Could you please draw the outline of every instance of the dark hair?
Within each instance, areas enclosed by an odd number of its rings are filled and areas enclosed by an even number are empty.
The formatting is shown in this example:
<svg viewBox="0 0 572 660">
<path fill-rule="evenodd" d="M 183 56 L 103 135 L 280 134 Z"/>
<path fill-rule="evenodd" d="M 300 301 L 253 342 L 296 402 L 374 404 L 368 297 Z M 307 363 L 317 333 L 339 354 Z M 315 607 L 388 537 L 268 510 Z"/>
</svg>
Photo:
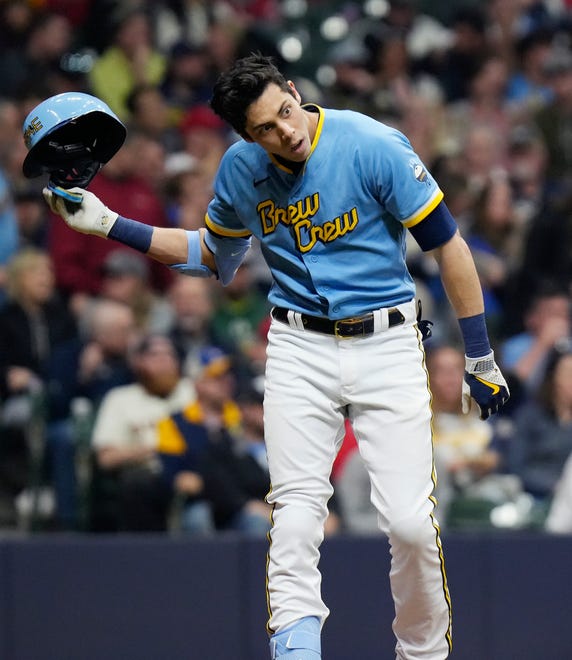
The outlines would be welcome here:
<svg viewBox="0 0 572 660">
<path fill-rule="evenodd" d="M 467 26 L 475 32 L 481 35 L 485 34 L 487 26 L 487 21 L 486 14 L 480 7 L 474 6 L 465 6 L 458 9 L 454 14 L 452 18 L 452 27 Z"/>
<path fill-rule="evenodd" d="M 528 308 L 532 309 L 540 302 L 547 298 L 562 297 L 570 298 L 569 290 L 567 286 L 557 280 L 548 278 L 545 278 L 538 281 L 530 293 L 529 304 Z"/>
<path fill-rule="evenodd" d="M 292 92 L 284 76 L 273 63 L 273 59 L 257 52 L 236 61 L 230 69 L 220 74 L 214 86 L 210 105 L 214 112 L 230 125 L 240 135 L 245 135 L 246 115 L 248 107 L 261 96 L 269 84 L 277 84 L 283 91 Z"/>
<path fill-rule="evenodd" d="M 161 93 L 160 92 L 159 88 L 155 85 L 148 83 L 141 83 L 134 86 L 132 90 L 128 94 L 126 98 L 126 106 L 130 113 L 135 114 L 138 109 L 138 105 L 141 97 L 148 93 L 153 92 Z"/>
<path fill-rule="evenodd" d="M 542 380 L 538 388 L 536 395 L 538 401 L 551 415 L 556 416 L 556 411 L 554 395 L 555 393 L 555 376 L 557 368 L 561 361 L 572 354 L 572 347 L 569 340 L 562 340 L 552 348 L 548 355 Z"/>
<path fill-rule="evenodd" d="M 130 347 L 129 354 L 132 357 L 139 357 L 146 354 L 152 350 L 157 343 L 167 344 L 171 347 L 176 358 L 179 363 L 182 363 L 184 356 L 182 352 L 178 347 L 171 336 L 167 334 L 159 332 L 149 332 L 151 333 L 141 335 L 134 341 Z"/>
</svg>

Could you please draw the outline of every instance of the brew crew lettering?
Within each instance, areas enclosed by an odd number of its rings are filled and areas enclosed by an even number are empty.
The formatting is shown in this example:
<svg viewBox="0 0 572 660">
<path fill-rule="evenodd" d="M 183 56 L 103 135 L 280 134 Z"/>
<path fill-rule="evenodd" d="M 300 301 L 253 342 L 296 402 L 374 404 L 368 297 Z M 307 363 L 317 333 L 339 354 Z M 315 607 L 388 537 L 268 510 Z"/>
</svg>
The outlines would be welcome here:
<svg viewBox="0 0 572 660">
<path fill-rule="evenodd" d="M 278 224 L 281 223 L 287 226 L 294 224 L 300 220 L 314 216 L 319 209 L 319 194 L 316 193 L 292 204 L 288 205 L 286 209 L 276 206 L 273 200 L 265 200 L 259 203 L 257 207 L 257 211 L 261 220 L 263 232 L 266 235 L 273 232 Z"/>
<path fill-rule="evenodd" d="M 315 193 L 285 207 L 279 207 L 270 199 L 265 200 L 256 205 L 264 236 L 274 232 L 279 223 L 293 227 L 297 248 L 303 253 L 310 251 L 315 245 L 318 240 L 325 244 L 333 241 L 349 232 L 354 230 L 359 220 L 357 208 L 355 207 L 341 214 L 332 220 L 319 224 L 313 224 L 310 219 L 317 213 L 320 207 L 319 194 Z"/>
<path fill-rule="evenodd" d="M 313 225 L 309 220 L 305 219 L 301 220 L 294 225 L 294 230 L 298 249 L 303 253 L 310 251 L 315 245 L 318 240 L 325 244 L 333 241 L 349 232 L 354 230 L 359 220 L 357 209 L 354 207 L 349 211 L 342 214 L 331 221 L 327 221 L 322 225 Z"/>
</svg>

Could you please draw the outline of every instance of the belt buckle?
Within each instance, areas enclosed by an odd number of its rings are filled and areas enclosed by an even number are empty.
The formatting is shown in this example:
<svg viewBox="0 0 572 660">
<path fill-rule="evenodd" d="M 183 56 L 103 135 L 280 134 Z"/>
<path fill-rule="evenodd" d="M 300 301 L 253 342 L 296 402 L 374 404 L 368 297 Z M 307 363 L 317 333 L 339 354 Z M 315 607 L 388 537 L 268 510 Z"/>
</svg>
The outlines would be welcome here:
<svg viewBox="0 0 572 660">
<path fill-rule="evenodd" d="M 336 338 L 343 339 L 349 339 L 357 336 L 364 335 L 364 317 L 350 317 L 352 318 L 342 319 L 334 321 L 334 334 Z M 342 334 L 342 332 L 340 329 L 340 324 L 348 324 L 351 326 L 360 323 L 361 325 L 361 333 Z"/>
</svg>

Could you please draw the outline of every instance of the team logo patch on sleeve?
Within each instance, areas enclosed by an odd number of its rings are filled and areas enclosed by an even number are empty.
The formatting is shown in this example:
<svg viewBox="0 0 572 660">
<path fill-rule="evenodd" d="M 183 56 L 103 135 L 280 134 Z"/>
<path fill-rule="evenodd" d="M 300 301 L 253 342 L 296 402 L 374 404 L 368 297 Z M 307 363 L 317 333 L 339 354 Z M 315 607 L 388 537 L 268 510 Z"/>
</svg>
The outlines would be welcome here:
<svg viewBox="0 0 572 660">
<path fill-rule="evenodd" d="M 412 168 L 415 179 L 420 182 L 423 183 L 427 182 L 428 174 L 426 169 L 420 162 L 416 161 L 411 161 L 410 164 Z"/>
</svg>

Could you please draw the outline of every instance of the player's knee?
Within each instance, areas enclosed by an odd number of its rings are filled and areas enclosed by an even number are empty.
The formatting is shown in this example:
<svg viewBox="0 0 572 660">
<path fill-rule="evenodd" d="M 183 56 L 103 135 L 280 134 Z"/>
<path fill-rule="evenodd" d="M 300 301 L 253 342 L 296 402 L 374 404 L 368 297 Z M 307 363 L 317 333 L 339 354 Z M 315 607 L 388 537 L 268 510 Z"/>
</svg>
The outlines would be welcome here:
<svg viewBox="0 0 572 660">
<path fill-rule="evenodd" d="M 309 542 L 313 543 L 318 542 L 321 538 L 325 517 L 320 510 L 315 507 L 308 507 L 297 505 L 287 505 L 275 511 L 274 520 L 275 526 L 279 526 L 281 533 L 292 539 L 298 539 L 302 542 Z"/>
<path fill-rule="evenodd" d="M 390 524 L 389 531 L 389 539 L 392 544 L 395 543 L 412 547 L 417 547 L 424 546 L 430 537 L 434 538 L 435 534 L 435 530 L 429 517 L 425 516 L 408 516 L 397 518 Z"/>
</svg>

